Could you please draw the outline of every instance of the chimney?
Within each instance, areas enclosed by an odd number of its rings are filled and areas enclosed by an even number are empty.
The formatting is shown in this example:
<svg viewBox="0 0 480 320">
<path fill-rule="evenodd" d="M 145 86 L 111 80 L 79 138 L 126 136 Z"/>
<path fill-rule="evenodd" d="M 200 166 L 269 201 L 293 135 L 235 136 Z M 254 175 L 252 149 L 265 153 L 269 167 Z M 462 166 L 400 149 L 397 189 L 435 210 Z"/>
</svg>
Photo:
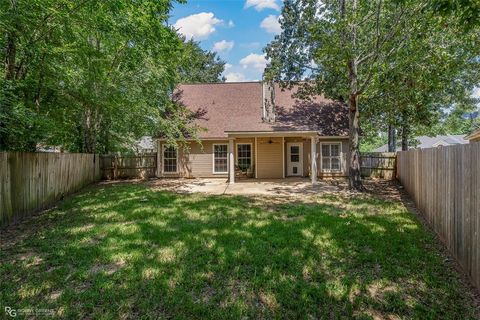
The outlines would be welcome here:
<svg viewBox="0 0 480 320">
<path fill-rule="evenodd" d="M 266 122 L 271 123 L 275 122 L 275 99 L 274 82 L 272 81 L 264 81 L 263 83 L 262 81 L 263 91 L 263 99 L 262 106 L 263 110 L 262 117 L 263 122 Z"/>
</svg>

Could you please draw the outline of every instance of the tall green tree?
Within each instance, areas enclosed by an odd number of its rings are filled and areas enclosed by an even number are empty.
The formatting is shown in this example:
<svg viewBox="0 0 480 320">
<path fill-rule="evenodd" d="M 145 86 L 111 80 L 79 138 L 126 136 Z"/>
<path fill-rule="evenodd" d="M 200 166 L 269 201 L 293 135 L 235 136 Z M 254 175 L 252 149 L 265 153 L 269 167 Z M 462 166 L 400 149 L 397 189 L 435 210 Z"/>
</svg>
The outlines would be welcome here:
<svg viewBox="0 0 480 320">
<path fill-rule="evenodd" d="M 177 104 L 172 104 L 171 95 L 176 85 L 182 81 L 221 81 L 223 63 L 215 55 L 200 49 L 197 43 L 187 43 L 166 23 L 171 7 L 171 0 L 145 0 L 137 1 L 113 0 L 34 0 L 30 1 L 10 0 L 0 2 L 0 53 L 4 66 L 0 75 L 0 150 L 35 150 L 38 144 L 61 146 L 64 150 L 82 152 L 110 152 L 128 148 L 128 144 L 142 135 L 160 131 L 175 132 L 169 129 L 176 126 L 181 128 L 191 123 L 187 110 Z"/>
<path fill-rule="evenodd" d="M 412 25 L 406 23 L 413 17 L 418 16 L 423 8 L 423 4 L 415 1 L 371 1 L 345 0 L 337 1 L 289 0 L 284 2 L 281 19 L 282 31 L 281 35 L 267 47 L 266 52 L 271 61 L 267 76 L 290 80 L 301 80 L 307 72 L 315 84 L 307 83 L 308 90 L 347 102 L 349 111 L 350 137 L 349 186 L 358 190 L 363 190 L 360 173 L 359 141 L 360 137 L 360 111 L 359 98 L 370 90 L 372 82 L 379 76 L 386 59 L 403 45 L 412 31 Z"/>
<path fill-rule="evenodd" d="M 399 139 L 403 150 L 407 150 L 414 133 L 427 133 L 431 135 L 443 133 L 454 133 L 447 130 L 435 130 L 442 121 L 446 110 L 450 110 L 454 105 L 458 112 L 460 107 L 466 111 L 474 109 L 476 101 L 470 97 L 472 90 L 480 81 L 480 61 L 478 57 L 478 48 L 480 44 L 478 29 L 474 28 L 465 29 L 463 22 L 460 17 L 450 17 L 447 21 L 442 17 L 426 14 L 425 18 L 415 22 L 422 31 L 412 37 L 413 41 L 408 41 L 385 61 L 381 75 L 376 83 L 372 83 L 372 89 L 364 99 L 364 118 L 370 120 L 380 118 L 391 128 L 398 128 Z M 396 148 L 394 133 L 392 147 L 393 152 Z M 456 111 L 452 116 L 459 115 Z"/>
<path fill-rule="evenodd" d="M 185 42 L 182 55 L 182 63 L 179 68 L 179 72 L 180 82 L 185 83 L 210 83 L 223 82 L 226 80 L 222 75 L 225 66 L 225 62 L 221 60 L 215 52 L 203 50 L 198 43 L 193 40 L 190 40 Z"/>
<path fill-rule="evenodd" d="M 369 1 L 347 0 L 329 0 L 320 2 L 312 0 L 286 0 L 284 4 L 280 21 L 283 31 L 265 50 L 271 61 L 265 77 L 286 81 L 285 86 L 303 80 L 303 91 L 307 94 L 323 93 L 327 97 L 344 101 L 348 104 L 350 131 L 349 183 L 351 188 L 363 190 L 360 174 L 359 149 L 360 131 L 360 122 L 364 115 L 379 115 L 389 124 L 394 118 L 402 119 L 401 113 L 406 116 L 411 111 L 415 119 L 430 119 L 435 112 L 431 103 L 426 107 L 422 104 L 428 93 L 407 103 L 401 102 L 402 109 L 398 109 L 400 101 L 396 101 L 402 91 L 410 94 L 408 98 L 415 96 L 414 92 L 425 92 L 446 81 L 435 81 L 430 83 L 425 77 L 418 81 L 417 76 L 423 77 L 422 69 L 414 70 L 411 78 L 402 77 L 402 67 L 415 68 L 419 65 L 424 66 L 435 62 L 435 58 L 431 58 L 426 39 L 431 34 L 439 35 L 444 27 L 448 27 L 448 20 L 438 20 L 432 13 L 430 1 L 408 1 L 383 0 Z M 449 50 L 442 51 L 443 41 L 434 47 L 434 55 L 450 54 Z M 470 41 L 468 37 L 462 37 L 459 42 Z M 442 76 L 451 80 L 451 72 Z M 422 44 L 422 50 L 416 50 L 418 43 Z"/>
</svg>

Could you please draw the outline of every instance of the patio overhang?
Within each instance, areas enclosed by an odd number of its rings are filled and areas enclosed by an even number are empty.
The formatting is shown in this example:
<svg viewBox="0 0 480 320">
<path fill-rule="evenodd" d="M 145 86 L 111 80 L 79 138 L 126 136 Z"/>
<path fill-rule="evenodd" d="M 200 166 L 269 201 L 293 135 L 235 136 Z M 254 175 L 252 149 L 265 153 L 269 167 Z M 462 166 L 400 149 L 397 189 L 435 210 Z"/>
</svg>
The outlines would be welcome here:
<svg viewBox="0 0 480 320">
<path fill-rule="evenodd" d="M 298 136 L 307 137 L 318 137 L 318 131 L 225 131 L 225 132 L 229 138 L 242 137 L 300 137 Z"/>
</svg>

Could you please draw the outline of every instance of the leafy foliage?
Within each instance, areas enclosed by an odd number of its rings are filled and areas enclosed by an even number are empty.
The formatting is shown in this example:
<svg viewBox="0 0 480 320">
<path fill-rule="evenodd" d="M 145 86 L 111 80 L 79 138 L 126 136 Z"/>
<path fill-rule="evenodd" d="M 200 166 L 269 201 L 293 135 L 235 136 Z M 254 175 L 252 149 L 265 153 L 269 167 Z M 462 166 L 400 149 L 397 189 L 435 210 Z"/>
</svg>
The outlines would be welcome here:
<svg viewBox="0 0 480 320">
<path fill-rule="evenodd" d="M 202 50 L 198 44 L 192 40 L 185 42 L 182 60 L 188 62 L 181 65 L 179 69 L 180 79 L 181 82 L 203 83 L 225 82 L 225 78 L 221 75 L 224 70 L 225 62 L 220 59 L 215 52 L 210 52 Z"/>
<path fill-rule="evenodd" d="M 473 106 L 470 96 L 472 88 L 480 82 L 480 62 L 478 58 L 480 43 L 478 28 L 467 16 L 472 11 L 455 6 L 454 10 L 438 14 L 440 7 L 429 1 L 366 1 L 348 0 L 336 1 L 286 0 L 281 17 L 282 32 L 265 50 L 271 61 L 265 77 L 285 81 L 285 86 L 302 81 L 304 95 L 323 93 L 326 97 L 346 101 L 350 111 L 350 185 L 361 190 L 358 155 L 361 122 L 369 121 L 362 132 L 371 139 L 368 143 L 376 144 L 382 137 L 380 130 L 384 131 L 391 125 L 401 127 L 402 139 L 406 143 L 414 132 L 433 128 L 444 118 L 445 110 L 456 105 Z M 466 15 L 453 14 L 457 9 Z M 467 19 L 469 27 L 465 27 Z"/>
<path fill-rule="evenodd" d="M 35 150 L 39 144 L 59 146 L 68 151 L 97 152 L 109 152 L 128 148 L 130 142 L 142 135 L 162 131 L 168 127 L 183 126 L 190 121 L 183 117 L 166 117 L 165 109 L 172 109 L 171 94 L 179 81 L 219 81 L 224 64 L 215 55 L 200 49 L 196 43 L 186 43 L 175 31 L 165 24 L 172 3 L 168 0 L 145 0 L 132 2 L 120 0 L 96 1 L 55 1 L 51 0 L 19 1 L 2 2 L 0 8 L 2 60 L 6 61 L 1 80 L 0 148 L 12 150 Z M 192 65 L 186 57 L 204 62 Z"/>
</svg>

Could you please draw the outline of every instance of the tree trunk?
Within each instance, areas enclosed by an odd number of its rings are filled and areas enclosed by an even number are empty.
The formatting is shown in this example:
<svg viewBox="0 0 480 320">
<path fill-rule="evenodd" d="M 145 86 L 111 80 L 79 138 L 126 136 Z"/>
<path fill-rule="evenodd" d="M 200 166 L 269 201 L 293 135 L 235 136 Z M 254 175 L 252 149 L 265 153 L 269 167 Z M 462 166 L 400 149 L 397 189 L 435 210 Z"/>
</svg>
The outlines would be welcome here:
<svg viewBox="0 0 480 320">
<path fill-rule="evenodd" d="M 408 149 L 408 139 L 409 133 L 408 124 L 404 123 L 402 127 L 402 137 L 401 135 L 402 142 L 401 140 L 402 151 L 407 151 Z"/>
<path fill-rule="evenodd" d="M 6 53 L 5 60 L 5 79 L 8 80 L 13 80 L 15 79 L 15 75 L 16 53 L 16 35 L 15 31 L 12 31 L 8 33 L 7 38 Z"/>
<path fill-rule="evenodd" d="M 391 125 L 389 125 L 388 128 L 388 152 L 395 152 L 396 150 L 396 146 L 397 142 L 396 137 L 396 132 L 395 128 Z"/>
<path fill-rule="evenodd" d="M 94 119 L 92 110 L 88 107 L 87 107 L 85 111 L 84 120 L 84 147 L 83 152 L 89 153 L 93 153 L 95 147 L 94 128 Z"/>
<path fill-rule="evenodd" d="M 349 188 L 354 189 L 360 191 L 364 191 L 364 189 L 361 178 L 360 161 L 359 142 L 360 130 L 359 119 L 358 98 L 358 94 L 350 94 L 349 101 L 349 132 L 350 148 L 349 171 Z"/>
<path fill-rule="evenodd" d="M 10 95 L 13 87 L 12 83 L 15 79 L 16 55 L 16 49 L 17 35 L 15 31 L 11 29 L 6 35 L 5 55 L 4 66 L 4 78 L 6 81 L 3 86 L 0 90 L 3 90 L 3 96 L 6 97 Z M 6 121 L 0 121 L 0 150 L 8 150 L 8 120 Z M 1 107 L 0 111 L 7 120 L 11 110 L 11 103 L 8 98 L 4 98 L 4 100 L 0 102 Z M 11 14 L 15 14 L 16 8 L 16 0 L 11 1 Z"/>
</svg>

